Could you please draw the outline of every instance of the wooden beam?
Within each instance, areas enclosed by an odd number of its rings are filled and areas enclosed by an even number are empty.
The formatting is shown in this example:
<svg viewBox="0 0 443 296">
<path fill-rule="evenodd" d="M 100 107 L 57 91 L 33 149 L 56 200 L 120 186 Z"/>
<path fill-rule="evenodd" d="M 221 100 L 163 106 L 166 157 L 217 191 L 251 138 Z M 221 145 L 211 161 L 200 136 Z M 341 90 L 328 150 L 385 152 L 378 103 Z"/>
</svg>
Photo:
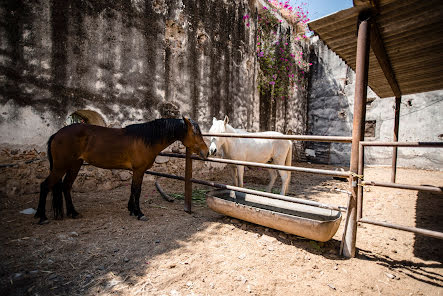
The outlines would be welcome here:
<svg viewBox="0 0 443 296">
<path fill-rule="evenodd" d="M 372 50 L 375 55 L 384 74 L 396 98 L 397 97 L 401 97 L 401 91 L 398 84 L 389 59 L 386 52 L 384 44 L 382 39 L 376 22 L 373 22 L 371 29 L 371 46 Z"/>
</svg>

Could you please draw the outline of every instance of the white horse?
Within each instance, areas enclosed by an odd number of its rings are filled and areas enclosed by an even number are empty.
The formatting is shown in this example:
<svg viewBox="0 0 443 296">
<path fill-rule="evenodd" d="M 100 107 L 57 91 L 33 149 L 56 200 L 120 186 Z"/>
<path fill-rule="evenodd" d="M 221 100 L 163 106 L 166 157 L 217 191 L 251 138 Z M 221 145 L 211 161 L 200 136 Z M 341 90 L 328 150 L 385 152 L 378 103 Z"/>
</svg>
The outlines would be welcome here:
<svg viewBox="0 0 443 296">
<path fill-rule="evenodd" d="M 218 150 L 222 152 L 222 157 L 235 160 L 263 163 L 272 163 L 278 165 L 283 165 L 290 166 L 292 163 L 292 142 L 289 140 L 283 140 L 251 138 L 212 137 L 209 149 L 209 155 L 215 155 Z M 228 124 L 229 119 L 226 115 L 223 121 L 213 118 L 213 124 L 208 133 L 247 133 L 246 131 L 234 128 Z M 244 165 L 237 165 L 234 171 L 234 182 L 235 186 L 243 187 Z M 285 195 L 289 185 L 291 173 L 288 171 L 278 170 L 282 180 L 282 185 L 280 194 Z M 274 184 L 277 177 L 277 172 L 273 169 L 269 169 L 270 178 L 270 182 L 267 187 L 267 191 L 270 192 Z M 283 135 L 279 132 L 267 131 L 268 132 L 253 133 L 257 135 Z"/>
</svg>

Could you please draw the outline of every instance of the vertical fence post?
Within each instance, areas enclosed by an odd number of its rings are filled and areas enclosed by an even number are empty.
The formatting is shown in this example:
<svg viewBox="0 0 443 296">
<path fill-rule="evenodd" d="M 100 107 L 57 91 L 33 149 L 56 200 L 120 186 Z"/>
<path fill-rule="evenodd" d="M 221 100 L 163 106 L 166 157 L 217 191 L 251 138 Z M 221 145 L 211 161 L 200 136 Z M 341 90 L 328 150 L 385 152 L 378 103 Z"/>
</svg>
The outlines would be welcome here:
<svg viewBox="0 0 443 296">
<path fill-rule="evenodd" d="M 399 120 L 401 101 L 401 97 L 396 96 L 395 99 L 395 111 L 394 130 L 393 141 L 396 142 L 398 141 L 399 125 Z M 391 182 L 394 183 L 396 182 L 396 178 L 397 160 L 397 155 L 398 147 L 395 146 L 394 148 L 393 146 L 392 163 Z"/>
<path fill-rule="evenodd" d="M 361 179 L 359 179 L 358 182 L 357 204 L 358 205 L 357 214 L 358 219 L 362 219 L 363 203 L 363 194 L 364 192 Z M 361 143 L 359 146 L 359 152 L 358 171 L 358 175 L 363 177 L 364 173 L 364 147 Z"/>
<path fill-rule="evenodd" d="M 358 172 L 359 148 L 359 143 L 364 137 L 365 112 L 367 92 L 369 56 L 370 34 L 370 24 L 369 19 L 365 19 L 359 18 L 357 46 L 356 59 L 356 72 L 353 122 L 350 171 L 354 174 L 349 178 L 351 195 L 348 208 L 346 233 L 345 234 L 343 246 L 343 255 L 348 258 L 354 257 L 355 253 L 357 224 L 357 210 L 358 178 L 355 176 Z"/>
<path fill-rule="evenodd" d="M 185 171 L 185 186 L 184 207 L 184 211 L 188 213 L 191 213 L 192 201 L 192 181 L 191 183 L 192 175 L 192 163 L 191 154 L 192 154 L 189 148 L 186 148 L 186 152 Z"/>
</svg>

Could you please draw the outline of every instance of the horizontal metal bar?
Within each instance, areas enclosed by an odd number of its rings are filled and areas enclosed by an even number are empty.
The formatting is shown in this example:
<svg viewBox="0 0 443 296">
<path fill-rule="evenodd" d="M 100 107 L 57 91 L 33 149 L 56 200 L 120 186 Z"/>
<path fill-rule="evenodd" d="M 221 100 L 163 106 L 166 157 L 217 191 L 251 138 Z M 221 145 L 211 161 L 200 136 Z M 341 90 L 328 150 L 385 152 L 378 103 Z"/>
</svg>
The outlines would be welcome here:
<svg viewBox="0 0 443 296">
<path fill-rule="evenodd" d="M 270 198 L 280 200 L 302 204 L 328 209 L 340 211 L 346 211 L 347 209 L 346 207 L 331 205 L 303 199 L 265 192 L 250 189 L 239 187 L 201 180 L 195 179 L 191 179 L 191 182 L 198 184 L 224 189 L 232 190 L 245 193 L 253 194 Z M 146 171 L 145 174 L 149 174 L 162 177 L 170 178 L 183 181 L 186 179 L 184 177 L 162 173 L 150 171 Z"/>
<path fill-rule="evenodd" d="M 362 181 L 361 184 L 364 185 L 374 186 L 385 187 L 401 189 L 416 190 L 434 192 L 439 193 L 443 193 L 443 188 L 441 187 L 433 186 L 413 185 L 403 184 L 393 183 L 389 183 L 370 181 Z"/>
<path fill-rule="evenodd" d="M 287 135 L 275 136 L 262 134 L 252 133 L 239 134 L 235 133 L 203 133 L 203 136 L 222 137 L 246 138 L 270 139 L 294 140 L 303 141 L 329 142 L 352 143 L 352 137 L 340 136 L 326 136 L 304 135 Z"/>
<path fill-rule="evenodd" d="M 228 159 L 214 158 L 211 157 L 206 159 L 201 158 L 194 155 L 190 157 L 195 160 L 215 162 L 222 163 L 238 165 L 243 165 L 247 166 L 281 170 L 311 173 L 317 174 L 328 175 L 343 177 L 350 177 L 350 171 L 339 171 L 319 169 L 307 168 L 290 166 L 286 166 L 269 164 L 263 164 L 252 162 L 233 160 Z M 185 158 L 185 154 L 169 153 L 162 153 L 158 154 L 162 156 L 181 158 Z"/>
<path fill-rule="evenodd" d="M 443 142 L 391 142 L 371 141 L 363 141 L 359 143 L 364 146 L 372 146 L 401 147 L 426 147 L 443 148 Z"/>
<path fill-rule="evenodd" d="M 443 239 L 443 233 L 426 229 L 404 226 L 390 223 L 386 222 L 375 221 L 363 218 L 358 220 L 358 222 L 363 223 L 390 228 L 419 234 L 436 238 L 441 239 Z"/>
</svg>

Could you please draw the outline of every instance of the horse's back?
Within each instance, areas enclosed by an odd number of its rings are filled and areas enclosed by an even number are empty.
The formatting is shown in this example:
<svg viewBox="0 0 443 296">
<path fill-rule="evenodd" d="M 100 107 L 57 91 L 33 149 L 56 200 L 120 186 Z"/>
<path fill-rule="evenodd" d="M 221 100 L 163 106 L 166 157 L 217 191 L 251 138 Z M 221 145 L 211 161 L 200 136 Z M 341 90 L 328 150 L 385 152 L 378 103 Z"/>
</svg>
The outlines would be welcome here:
<svg viewBox="0 0 443 296">
<path fill-rule="evenodd" d="M 100 126 L 85 124 L 73 124 L 63 128 L 56 133 L 51 144 L 51 149 L 55 164 L 61 167 L 68 167 L 74 162 L 80 159 L 99 167 L 106 168 L 127 168 L 128 164 L 127 157 L 129 153 L 124 153 L 131 148 L 125 140 L 123 129 L 109 128 Z"/>
<path fill-rule="evenodd" d="M 280 147 L 284 147 L 284 149 L 289 149 L 287 148 L 292 147 L 292 141 L 290 140 L 278 139 L 274 139 L 252 138 L 245 138 L 245 140 L 250 140 L 248 141 L 253 145 L 257 145 L 272 146 L 273 148 L 274 149 Z M 252 133 L 251 134 L 259 136 L 283 136 L 283 134 L 279 132 L 273 131 L 266 131 L 262 132 Z"/>
<path fill-rule="evenodd" d="M 86 124 L 82 124 L 74 124 L 64 127 L 57 132 L 54 137 L 55 143 L 62 143 L 65 145 L 69 144 L 72 145 L 78 149 L 78 148 L 82 147 L 88 143 L 97 140 L 99 141 L 106 137 L 110 137 L 114 138 L 123 135 L 122 129 L 109 128 L 101 126 Z"/>
</svg>

